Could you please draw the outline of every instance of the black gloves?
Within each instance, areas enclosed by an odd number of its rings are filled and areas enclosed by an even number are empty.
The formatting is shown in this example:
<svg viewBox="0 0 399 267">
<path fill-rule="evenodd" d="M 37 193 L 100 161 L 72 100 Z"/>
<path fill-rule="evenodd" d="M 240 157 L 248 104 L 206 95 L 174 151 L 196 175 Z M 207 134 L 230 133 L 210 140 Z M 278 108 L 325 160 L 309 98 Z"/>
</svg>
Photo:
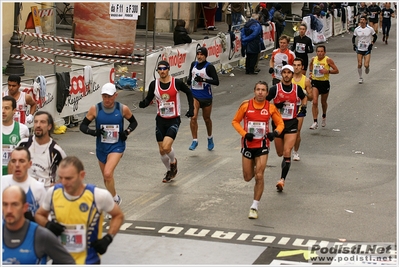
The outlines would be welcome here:
<svg viewBox="0 0 399 267">
<path fill-rule="evenodd" d="M 273 132 L 266 133 L 268 134 L 266 136 L 267 138 L 268 139 L 272 142 L 277 135 L 278 137 L 278 133 L 275 131 Z"/>
<path fill-rule="evenodd" d="M 277 103 L 273 104 L 277 107 L 276 108 L 280 109 L 283 108 L 284 104 L 284 102 L 280 102 L 280 103 L 275 104 Z"/>
<path fill-rule="evenodd" d="M 301 105 L 299 109 L 297 114 L 301 114 L 305 116 L 306 116 L 307 108 L 305 105 Z"/>
<path fill-rule="evenodd" d="M 145 108 L 146 106 L 145 100 L 141 101 L 139 103 L 139 108 Z"/>
<path fill-rule="evenodd" d="M 203 82 L 203 78 L 199 76 L 196 76 L 194 79 L 194 81 L 199 82 Z"/>
<path fill-rule="evenodd" d="M 270 67 L 269 70 L 270 75 L 271 74 L 274 73 L 274 68 Z"/>
<path fill-rule="evenodd" d="M 353 45 L 353 49 L 356 53 L 357 49 L 357 47 L 354 43 Z"/>
<path fill-rule="evenodd" d="M 370 44 L 368 47 L 368 51 L 371 51 L 373 47 L 373 44 Z"/>
<path fill-rule="evenodd" d="M 282 61 L 283 66 L 287 65 L 288 64 L 287 61 Z"/>
<path fill-rule="evenodd" d="M 55 234 L 56 236 L 60 236 L 63 231 L 64 231 L 65 228 L 66 227 L 58 223 L 53 221 L 50 221 L 46 223 L 45 227 Z"/>
<path fill-rule="evenodd" d="M 122 141 L 126 141 L 129 133 L 128 132 L 127 130 L 124 131 L 119 133 L 119 137 Z"/>
<path fill-rule="evenodd" d="M 106 252 L 108 247 L 111 243 L 113 240 L 112 236 L 108 234 L 101 239 L 99 239 L 93 242 L 92 246 L 96 251 L 98 253 L 101 255 L 105 253 Z"/>
<path fill-rule="evenodd" d="M 192 110 L 188 110 L 186 114 L 184 115 L 189 118 L 190 118 L 194 116 L 194 114 Z"/>
<path fill-rule="evenodd" d="M 245 135 L 245 139 L 249 140 L 247 141 L 252 141 L 255 135 L 252 133 L 248 133 Z"/>
<path fill-rule="evenodd" d="M 35 222 L 35 220 L 33 215 L 31 211 L 29 210 L 25 212 L 24 215 L 25 218 L 33 222 Z"/>
</svg>

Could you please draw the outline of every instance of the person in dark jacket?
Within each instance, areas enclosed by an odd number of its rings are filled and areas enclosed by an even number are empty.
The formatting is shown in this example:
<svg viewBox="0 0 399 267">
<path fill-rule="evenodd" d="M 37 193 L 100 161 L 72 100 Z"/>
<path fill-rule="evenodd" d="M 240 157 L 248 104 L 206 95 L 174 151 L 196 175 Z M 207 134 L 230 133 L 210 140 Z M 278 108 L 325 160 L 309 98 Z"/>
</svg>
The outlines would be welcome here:
<svg viewBox="0 0 399 267">
<path fill-rule="evenodd" d="M 190 43 L 192 42 L 192 38 L 189 36 L 187 31 L 185 27 L 186 23 L 185 20 L 179 19 L 176 24 L 173 35 L 174 41 L 174 45 L 176 45 Z"/>
<path fill-rule="evenodd" d="M 313 53 L 314 50 L 312 40 L 305 34 L 307 30 L 307 26 L 305 23 L 301 23 L 299 27 L 299 35 L 294 37 L 294 41 L 291 49 L 295 54 L 295 56 L 302 59 L 303 61 L 303 65 L 302 74 L 305 75 L 308 67 L 308 55 L 309 53 Z"/>
<path fill-rule="evenodd" d="M 280 4 L 276 4 L 275 7 L 276 11 L 274 12 L 273 19 L 274 24 L 275 22 L 276 32 L 276 38 L 275 47 L 276 49 L 279 48 L 279 41 L 278 43 L 279 38 L 283 32 L 285 27 L 285 15 L 283 15 L 282 11 L 282 7 Z"/>
<path fill-rule="evenodd" d="M 262 31 L 262 27 L 259 21 L 259 14 L 254 13 L 256 14 L 252 14 L 252 18 L 247 22 L 241 30 L 241 41 L 246 53 L 246 74 L 258 74 L 258 72 L 255 72 L 255 67 L 257 60 L 258 55 L 261 51 Z"/>
<path fill-rule="evenodd" d="M 261 24 L 262 25 L 269 26 L 270 18 L 269 11 L 266 7 L 266 3 L 264 2 L 262 2 L 258 4 L 255 9 L 255 13 L 258 13 L 260 16 L 259 20 Z"/>
</svg>

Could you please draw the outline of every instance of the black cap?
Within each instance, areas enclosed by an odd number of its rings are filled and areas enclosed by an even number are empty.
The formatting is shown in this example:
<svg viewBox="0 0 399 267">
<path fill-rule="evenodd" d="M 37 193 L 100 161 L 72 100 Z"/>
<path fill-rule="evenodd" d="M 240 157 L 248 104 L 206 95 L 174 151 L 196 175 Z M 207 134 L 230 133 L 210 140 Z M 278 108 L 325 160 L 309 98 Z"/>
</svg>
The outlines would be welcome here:
<svg viewBox="0 0 399 267">
<path fill-rule="evenodd" d="M 207 48 L 203 47 L 201 47 L 197 49 L 196 53 L 200 53 L 206 56 L 205 57 L 209 56 L 208 55 L 208 53 Z"/>
<path fill-rule="evenodd" d="M 163 65 L 165 65 L 169 70 L 170 68 L 170 66 L 168 62 L 164 60 L 162 60 L 158 62 L 158 66 Z"/>
</svg>

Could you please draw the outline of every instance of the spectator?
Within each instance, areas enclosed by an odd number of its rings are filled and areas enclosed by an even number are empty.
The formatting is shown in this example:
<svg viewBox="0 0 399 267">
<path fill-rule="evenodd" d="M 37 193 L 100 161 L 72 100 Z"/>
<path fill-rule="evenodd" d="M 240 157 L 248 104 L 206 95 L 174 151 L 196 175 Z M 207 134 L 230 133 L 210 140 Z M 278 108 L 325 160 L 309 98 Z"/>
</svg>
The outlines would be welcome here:
<svg viewBox="0 0 399 267">
<path fill-rule="evenodd" d="M 215 26 L 215 17 L 218 6 L 218 3 L 212 2 L 210 3 L 205 3 L 203 4 L 205 20 L 206 22 L 205 24 L 207 28 L 204 29 L 207 30 L 205 29 L 211 30 L 217 30 L 217 28 Z"/>
<path fill-rule="evenodd" d="M 176 45 L 190 43 L 192 42 L 192 38 L 189 36 L 187 31 L 185 27 L 186 23 L 185 20 L 179 19 L 176 24 L 173 35 L 174 41 L 174 45 Z"/>
<path fill-rule="evenodd" d="M 231 11 L 232 25 L 232 29 L 235 30 L 239 30 L 241 22 L 241 17 L 244 11 L 244 3 L 237 3 L 233 2 L 232 4 L 231 2 Z"/>
<path fill-rule="evenodd" d="M 262 25 L 269 26 L 270 18 L 269 12 L 267 8 L 266 7 L 266 3 L 262 2 L 260 4 L 256 6 L 255 11 L 256 14 L 257 12 L 260 16 L 260 22 Z"/>
<path fill-rule="evenodd" d="M 229 2 L 226 2 L 223 4 L 222 11 L 225 15 L 225 22 L 227 23 L 228 27 L 228 32 L 231 32 L 232 28 L 232 21 L 231 10 L 231 6 Z"/>
<path fill-rule="evenodd" d="M 276 4 L 275 9 L 275 11 L 273 17 L 273 22 L 275 23 L 276 29 L 276 42 L 275 47 L 276 49 L 279 48 L 279 41 L 278 43 L 279 38 L 282 34 L 284 30 L 285 24 L 285 20 L 286 16 L 282 14 L 282 7 L 280 4 Z"/>
<path fill-rule="evenodd" d="M 246 74 L 258 74 L 258 72 L 255 72 L 255 67 L 257 60 L 258 55 L 261 50 L 262 32 L 262 28 L 259 22 L 259 14 L 254 13 L 251 18 L 244 26 L 241 30 L 241 41 L 246 53 Z"/>
</svg>

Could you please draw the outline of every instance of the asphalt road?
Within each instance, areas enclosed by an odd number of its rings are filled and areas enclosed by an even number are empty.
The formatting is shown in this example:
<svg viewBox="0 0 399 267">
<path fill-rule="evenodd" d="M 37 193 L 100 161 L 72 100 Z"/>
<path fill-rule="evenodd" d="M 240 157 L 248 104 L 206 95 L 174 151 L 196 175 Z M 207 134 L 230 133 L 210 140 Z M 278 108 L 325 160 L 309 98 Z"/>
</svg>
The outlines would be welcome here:
<svg viewBox="0 0 399 267">
<path fill-rule="evenodd" d="M 236 67 L 233 78 L 226 74 L 219 74 L 220 86 L 213 87 L 214 101 L 212 114 L 215 149 L 211 151 L 206 150 L 206 131 L 204 121 L 199 119 L 199 145 L 195 151 L 188 151 L 191 140 L 189 119 L 183 118 L 174 146 L 179 171 L 173 183 L 162 184 L 165 169 L 160 159 L 155 138 L 155 105 L 140 110 L 137 103 L 143 98 L 140 91 L 119 91 L 118 100 L 131 108 L 139 124 L 127 142 L 127 149 L 115 172 L 116 189 L 123 199 L 122 208 L 128 225 L 152 226 L 153 224 L 194 226 L 225 231 L 235 230 L 279 236 L 303 236 L 310 240 L 317 239 L 374 242 L 396 242 L 397 232 L 397 152 L 397 51 L 396 21 L 394 22 L 388 45 L 383 44 L 381 33 L 372 53 L 369 75 L 363 74 L 364 84 L 358 84 L 356 53 L 352 52 L 351 34 L 330 38 L 326 44 L 327 55 L 333 59 L 341 72 L 337 75 L 331 75 L 331 89 L 328 102 L 327 127 L 314 130 L 308 129 L 312 122 L 310 102 L 302 131 L 302 141 L 300 151 L 301 161 L 292 163 L 283 193 L 276 193 L 275 185 L 280 176 L 281 159 L 276 156 L 273 143 L 265 174 L 265 190 L 259 206 L 259 219 L 250 221 L 247 217 L 252 202 L 254 181 L 246 183 L 242 177 L 240 146 L 240 137 L 231 125 L 232 119 L 241 102 L 252 97 L 254 83 L 261 79 L 271 83 L 271 76 L 267 73 L 269 61 L 265 59 L 260 61 L 261 72 L 256 76 L 245 75 L 245 70 Z M 86 182 L 104 187 L 95 154 L 95 139 L 83 134 L 76 127 L 68 129 L 67 134 L 53 136 L 69 155 L 76 155 L 84 161 L 87 173 Z M 177 264 L 182 262 L 177 260 L 165 261 L 139 260 L 133 263 Z M 210 264 L 198 253 L 193 261 L 183 261 L 183 264 Z M 122 244 L 133 244 L 136 235 L 121 235 Z M 159 231 L 155 233 L 145 231 L 132 233 L 145 236 L 160 235 Z M 106 255 L 110 264 L 116 260 L 111 250 Z M 183 110 L 187 109 L 187 100 L 182 94 Z M 218 251 L 226 248 L 208 247 Z M 145 249 L 135 243 L 135 249 Z M 247 264 L 247 262 L 234 262 L 230 264 Z M 221 259 L 219 264 L 231 262 Z M 121 264 L 132 264 L 119 259 Z M 112 245 L 118 250 L 118 245 Z"/>
</svg>

